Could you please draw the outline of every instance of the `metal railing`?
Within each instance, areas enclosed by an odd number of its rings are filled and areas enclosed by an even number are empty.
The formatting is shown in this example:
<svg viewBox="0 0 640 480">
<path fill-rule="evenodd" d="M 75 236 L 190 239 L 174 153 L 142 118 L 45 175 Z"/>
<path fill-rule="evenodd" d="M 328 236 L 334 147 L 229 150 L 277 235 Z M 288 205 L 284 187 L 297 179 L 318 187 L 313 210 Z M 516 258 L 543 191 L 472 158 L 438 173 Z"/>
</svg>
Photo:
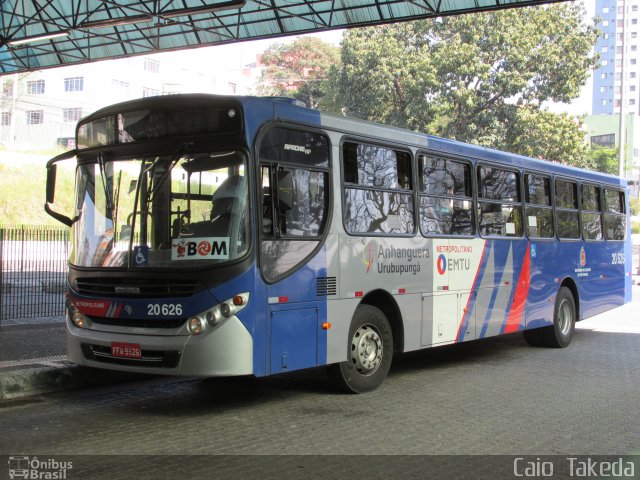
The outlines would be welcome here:
<svg viewBox="0 0 640 480">
<path fill-rule="evenodd" d="M 0 320 L 64 315 L 65 294 L 68 269 L 67 265 L 69 233 L 69 229 L 44 226 L 0 226 Z"/>
</svg>

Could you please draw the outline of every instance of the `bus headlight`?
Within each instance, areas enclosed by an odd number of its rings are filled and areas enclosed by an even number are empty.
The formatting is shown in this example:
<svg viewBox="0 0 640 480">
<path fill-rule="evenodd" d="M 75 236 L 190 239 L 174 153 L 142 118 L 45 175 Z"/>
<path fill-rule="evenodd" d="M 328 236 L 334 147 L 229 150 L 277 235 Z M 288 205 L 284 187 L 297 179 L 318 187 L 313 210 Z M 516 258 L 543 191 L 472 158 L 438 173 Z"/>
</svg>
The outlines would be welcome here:
<svg viewBox="0 0 640 480">
<path fill-rule="evenodd" d="M 86 323 L 85 321 L 85 317 L 83 313 L 76 309 L 75 308 L 73 314 L 71 318 L 75 326 L 79 328 L 84 328 Z"/>
<path fill-rule="evenodd" d="M 198 335 L 202 332 L 203 328 L 203 322 L 200 318 L 196 317 L 192 317 L 191 319 L 190 317 L 188 324 L 188 328 L 191 333 L 195 335 Z"/>
<path fill-rule="evenodd" d="M 78 310 L 68 297 L 66 303 L 67 313 L 69 318 L 74 325 L 79 328 L 84 328 L 86 325 L 86 320 L 84 314 L 79 310 Z"/>
<path fill-rule="evenodd" d="M 205 317 L 208 325 L 212 327 L 217 325 L 225 319 L 234 315 L 248 304 L 249 298 L 249 292 L 245 292 L 237 295 L 217 305 L 213 308 L 205 313 Z"/>
</svg>

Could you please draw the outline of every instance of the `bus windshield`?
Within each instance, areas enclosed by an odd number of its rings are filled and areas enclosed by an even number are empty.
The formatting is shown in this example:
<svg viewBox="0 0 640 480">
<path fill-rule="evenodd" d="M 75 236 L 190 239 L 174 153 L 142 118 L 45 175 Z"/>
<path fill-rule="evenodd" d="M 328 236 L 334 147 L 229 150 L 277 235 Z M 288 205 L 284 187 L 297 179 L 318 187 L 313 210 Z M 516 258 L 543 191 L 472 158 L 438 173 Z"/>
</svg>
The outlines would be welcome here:
<svg viewBox="0 0 640 480">
<path fill-rule="evenodd" d="M 70 264 L 81 267 L 126 268 L 190 268 L 210 265 L 237 259 L 248 251 L 248 198 L 246 176 L 246 156 L 238 151 L 165 154 L 112 159 L 97 154 L 95 160 L 79 163 L 76 177 L 76 215 L 78 219 L 74 224 Z"/>
</svg>

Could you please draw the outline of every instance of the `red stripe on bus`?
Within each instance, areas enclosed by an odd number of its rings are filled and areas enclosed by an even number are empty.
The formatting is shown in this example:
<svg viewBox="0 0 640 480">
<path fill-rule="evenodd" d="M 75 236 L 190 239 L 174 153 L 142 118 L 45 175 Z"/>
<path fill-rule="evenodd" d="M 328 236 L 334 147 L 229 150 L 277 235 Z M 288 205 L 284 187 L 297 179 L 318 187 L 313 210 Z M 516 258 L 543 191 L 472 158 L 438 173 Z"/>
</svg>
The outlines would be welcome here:
<svg viewBox="0 0 640 480">
<path fill-rule="evenodd" d="M 513 301 L 512 307 L 509 313 L 506 326 L 503 333 L 507 334 L 518 331 L 524 311 L 530 283 L 530 244 L 528 244 L 523 263 L 521 272 L 518 281 Z"/>
</svg>

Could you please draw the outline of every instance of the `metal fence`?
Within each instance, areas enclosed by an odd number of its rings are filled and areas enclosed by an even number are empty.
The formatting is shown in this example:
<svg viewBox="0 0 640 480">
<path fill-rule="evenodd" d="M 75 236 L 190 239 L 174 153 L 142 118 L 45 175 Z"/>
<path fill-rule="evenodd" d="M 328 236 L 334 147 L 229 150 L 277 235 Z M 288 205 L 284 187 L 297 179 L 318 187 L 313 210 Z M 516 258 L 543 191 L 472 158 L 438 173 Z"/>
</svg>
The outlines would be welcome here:
<svg viewBox="0 0 640 480">
<path fill-rule="evenodd" d="M 45 226 L 0 226 L 0 320 L 64 315 L 64 295 L 66 287 L 69 232 L 68 228 L 60 228 Z"/>
</svg>

